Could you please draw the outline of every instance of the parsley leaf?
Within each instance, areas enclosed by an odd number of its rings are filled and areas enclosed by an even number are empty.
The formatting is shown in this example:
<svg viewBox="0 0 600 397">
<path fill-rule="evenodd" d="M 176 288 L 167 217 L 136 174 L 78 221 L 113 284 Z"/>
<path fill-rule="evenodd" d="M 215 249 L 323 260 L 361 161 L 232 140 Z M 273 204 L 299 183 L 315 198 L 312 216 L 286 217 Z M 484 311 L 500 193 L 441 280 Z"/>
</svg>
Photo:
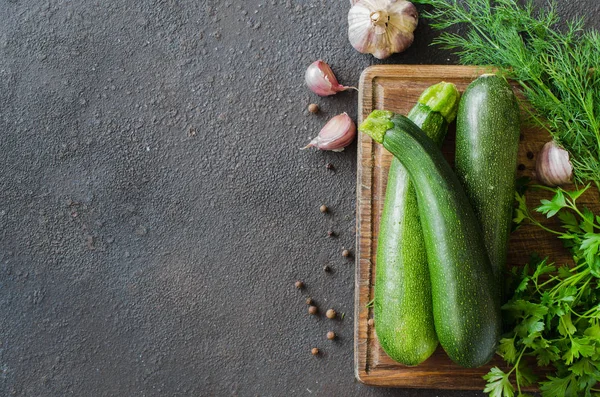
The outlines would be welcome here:
<svg viewBox="0 0 600 397">
<path fill-rule="evenodd" d="M 528 210 L 525 197 L 523 194 L 519 194 L 519 192 L 515 192 L 515 199 L 518 204 L 518 206 L 514 208 L 513 215 L 513 231 L 517 229 L 520 224 L 526 219 L 528 219 Z"/>
<path fill-rule="evenodd" d="M 598 364 L 588 358 L 582 358 L 569 367 L 570 371 L 579 376 L 587 375 L 591 375 L 599 379 L 600 377 L 600 373 L 599 369 Z"/>
<path fill-rule="evenodd" d="M 597 322 L 596 324 L 592 325 L 584 331 L 584 335 L 591 337 L 591 338 L 596 340 L 600 340 L 600 326 Z"/>
<path fill-rule="evenodd" d="M 504 338 L 500 340 L 497 353 L 508 363 L 511 364 L 515 364 L 517 357 L 517 351 L 514 342 L 514 338 Z"/>
<path fill-rule="evenodd" d="M 566 364 L 571 365 L 575 358 L 586 357 L 590 357 L 594 354 L 595 350 L 594 346 L 590 345 L 590 338 L 572 338 L 571 341 L 571 348 L 562 357 Z"/>
<path fill-rule="evenodd" d="M 546 264 L 546 260 L 543 260 L 536 268 L 534 272 L 533 277 L 535 279 L 539 278 L 542 275 L 552 273 L 556 271 L 556 267 L 554 265 L 550 264 L 550 265 Z"/>
<path fill-rule="evenodd" d="M 550 345 L 545 348 L 541 348 L 534 351 L 539 366 L 548 366 L 552 362 L 554 362 L 560 359 L 560 355 L 558 354 L 560 351 L 558 347 L 553 345 Z"/>
<path fill-rule="evenodd" d="M 488 393 L 492 397 L 514 397 L 514 388 L 508 378 L 510 375 L 505 373 L 497 367 L 493 367 L 488 374 L 482 377 L 488 382 L 483 392 Z"/>
<path fill-rule="evenodd" d="M 543 397 L 591 397 L 597 390 L 593 388 L 600 379 L 600 279 L 600 218 L 587 209 L 577 208 L 576 201 L 585 190 L 569 192 L 556 188 L 552 200 L 543 200 L 536 210 L 550 217 L 557 216 L 561 224 L 560 230 L 551 230 L 532 217 L 526 205 L 525 196 L 516 195 L 518 205 L 517 220 L 521 222 L 527 221 L 554 233 L 572 253 L 572 263 L 556 265 L 533 254 L 528 265 L 519 271 L 512 269 L 510 284 L 514 291 L 511 299 L 502 306 L 512 328 L 499 343 L 497 352 L 511 367 L 506 373 L 497 368 L 486 375 L 487 385 L 484 391 L 494 397 L 512 396 L 521 387 L 536 381 L 528 358 L 536 360 L 538 366 L 552 367 L 556 370 L 539 383 Z"/>
<path fill-rule="evenodd" d="M 537 378 L 532 369 L 525 364 L 524 362 L 520 362 L 519 366 L 517 371 L 515 371 L 516 380 L 519 385 L 529 386 L 536 382 Z"/>
<path fill-rule="evenodd" d="M 566 193 L 570 196 L 574 203 L 582 194 L 586 192 L 591 185 L 592 184 L 588 184 L 586 187 L 580 190 L 579 190 L 568 192 Z"/>
<path fill-rule="evenodd" d="M 581 248 L 584 252 L 585 259 L 589 264 L 596 265 L 596 259 L 598 258 L 598 254 L 600 250 L 600 234 L 596 234 L 587 232 L 584 236 L 584 240 L 581 244 Z"/>
<path fill-rule="evenodd" d="M 521 299 L 509 302 L 502 307 L 505 310 L 509 310 L 521 313 L 521 317 L 531 316 L 540 319 L 548 312 L 548 309 L 542 305 Z"/>
<path fill-rule="evenodd" d="M 558 190 L 552 200 L 541 200 L 542 205 L 537 208 L 536 211 L 545 214 L 549 218 L 554 216 L 559 211 L 568 206 L 566 201 L 562 190 Z"/>
<path fill-rule="evenodd" d="M 594 231 L 594 221 L 595 217 L 593 213 L 587 208 L 584 208 L 582 212 L 583 216 L 583 220 L 580 224 L 581 229 L 588 233 L 593 233 Z"/>
<path fill-rule="evenodd" d="M 569 231 L 575 233 L 580 233 L 582 229 L 580 228 L 579 223 L 577 219 L 573 213 L 569 211 L 561 211 L 558 215 L 563 227 Z M 567 235 L 571 237 L 571 235 Z"/>
<path fill-rule="evenodd" d="M 574 381 L 574 375 L 572 374 L 566 377 L 556 377 L 548 376 L 549 381 L 541 382 L 540 389 L 544 397 L 576 397 L 576 384 Z"/>
<path fill-rule="evenodd" d="M 571 315 L 572 314 L 568 313 L 561 316 L 560 315 L 558 329 L 559 333 L 563 336 L 569 336 L 574 334 L 577 330 L 575 326 L 573 324 L 571 319 Z"/>
</svg>

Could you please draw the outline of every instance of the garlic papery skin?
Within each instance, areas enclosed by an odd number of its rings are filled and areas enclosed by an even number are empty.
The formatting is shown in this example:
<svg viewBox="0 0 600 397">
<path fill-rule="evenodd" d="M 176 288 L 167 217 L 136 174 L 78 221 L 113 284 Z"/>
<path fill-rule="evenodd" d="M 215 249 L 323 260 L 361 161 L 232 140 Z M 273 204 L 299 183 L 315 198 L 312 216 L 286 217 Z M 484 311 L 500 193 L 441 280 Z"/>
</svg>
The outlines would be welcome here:
<svg viewBox="0 0 600 397">
<path fill-rule="evenodd" d="M 571 182 L 573 174 L 573 167 L 570 161 L 568 152 L 557 145 L 553 140 L 545 144 L 538 154 L 536 162 L 536 176 L 539 181 L 548 186 L 560 186 Z"/>
<path fill-rule="evenodd" d="M 337 79 L 329 65 L 325 62 L 321 60 L 317 60 L 308 67 L 305 73 L 305 80 L 307 85 L 311 91 L 320 96 L 328 96 L 336 94 L 336 93 L 350 89 L 357 89 L 354 87 L 350 87 L 339 84 Z"/>
<path fill-rule="evenodd" d="M 361 0 L 354 3 L 348 14 L 348 29 L 349 41 L 355 49 L 362 53 L 370 53 L 378 59 L 384 59 L 395 53 L 402 52 L 410 46 L 414 39 L 413 33 L 418 23 L 418 13 L 416 8 L 411 2 L 403 0 Z"/>
<path fill-rule="evenodd" d="M 357 131 L 356 126 L 352 119 L 345 112 L 332 118 L 325 124 L 319 133 L 318 136 L 311 140 L 309 144 L 302 149 L 313 147 L 323 150 L 328 150 L 338 152 L 343 151 L 345 147 L 349 145 L 355 139 Z"/>
</svg>

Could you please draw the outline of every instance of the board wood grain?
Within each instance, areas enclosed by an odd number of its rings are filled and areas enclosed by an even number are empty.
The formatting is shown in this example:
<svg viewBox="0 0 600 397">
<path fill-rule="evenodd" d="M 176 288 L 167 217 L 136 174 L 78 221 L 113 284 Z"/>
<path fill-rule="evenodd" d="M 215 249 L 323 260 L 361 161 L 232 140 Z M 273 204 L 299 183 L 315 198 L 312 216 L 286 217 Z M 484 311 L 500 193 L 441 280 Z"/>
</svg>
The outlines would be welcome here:
<svg viewBox="0 0 600 397">
<path fill-rule="evenodd" d="M 366 134 L 360 134 L 358 138 L 356 266 L 355 283 L 355 334 L 354 338 L 355 376 L 362 382 L 371 385 L 412 388 L 482 390 L 485 384 L 482 377 L 493 366 L 503 366 L 502 360 L 497 356 L 486 366 L 475 369 L 466 369 L 452 363 L 440 347 L 426 362 L 414 367 L 408 367 L 391 360 L 380 347 L 372 325 L 367 321 L 373 317 L 372 309 L 367 304 L 372 300 L 376 268 L 376 253 L 380 213 L 383 205 L 389 165 L 392 157 L 382 146 L 375 143 Z M 441 81 L 453 82 L 462 91 L 479 75 L 490 70 L 478 67 L 422 65 L 378 65 L 365 69 L 360 78 L 358 120 L 359 124 L 372 110 L 379 109 L 389 110 L 406 115 L 425 88 Z M 570 256 L 557 239 L 538 228 L 526 224 L 511 234 L 508 259 L 509 266 L 523 266 L 529 259 L 531 253 L 536 252 L 558 264 L 569 263 Z M 543 144 L 550 140 L 550 136 L 542 130 L 523 124 L 518 157 L 518 176 L 529 176 L 535 181 L 534 173 L 536 156 Z M 596 212 L 600 210 L 598 191 L 592 188 L 577 201 Z M 452 127 L 442 149 L 449 162 L 453 164 L 454 148 L 454 131 Z M 526 195 L 530 206 L 534 206 L 543 198 L 549 198 L 547 192 L 531 191 Z M 550 226 L 557 225 L 552 218 L 543 222 Z"/>
</svg>

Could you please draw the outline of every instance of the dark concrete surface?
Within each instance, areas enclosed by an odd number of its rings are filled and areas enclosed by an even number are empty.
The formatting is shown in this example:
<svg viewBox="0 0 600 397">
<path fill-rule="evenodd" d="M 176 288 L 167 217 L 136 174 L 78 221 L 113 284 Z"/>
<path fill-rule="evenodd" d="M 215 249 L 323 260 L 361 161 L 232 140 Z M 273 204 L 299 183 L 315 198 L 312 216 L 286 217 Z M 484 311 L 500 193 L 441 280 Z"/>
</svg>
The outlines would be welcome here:
<svg viewBox="0 0 600 397">
<path fill-rule="evenodd" d="M 249 1 L 148 0 L 140 1 L 1 0 L 0 7 L 0 396 L 273 396 L 292 395 L 351 396 L 474 396 L 482 393 L 377 389 L 356 383 L 353 372 L 353 261 L 341 257 L 341 249 L 354 247 L 356 155 L 355 145 L 342 153 L 299 151 L 330 117 L 344 111 L 356 118 L 357 93 L 349 91 L 330 98 L 318 98 L 304 87 L 303 77 L 306 66 L 320 57 L 330 63 L 343 84 L 356 84 L 361 71 L 376 60 L 356 52 L 346 39 L 348 1 L 253 0 Z M 385 62 L 443 64 L 456 62 L 449 54 L 428 46 L 434 33 L 422 22 L 413 47 Z M 304 299 L 312 295 L 323 311 L 332 306 L 346 317 L 335 321 L 308 316 Z M 594 0 L 562 2 L 561 13 L 598 15 L 598 6 Z M 309 115 L 305 107 L 313 101 L 322 107 L 321 115 Z M 339 333 L 334 343 L 324 337 L 328 329 Z M 301 278 L 308 286 L 302 293 L 293 286 Z M 323 350 L 319 359 L 309 354 L 313 345 Z M 319 213 L 321 203 L 330 207 L 330 214 Z M 326 263 L 334 270 L 329 275 L 321 269 Z M 326 237 L 329 229 L 338 233 L 336 238 Z M 336 170 L 325 169 L 330 161 Z"/>
</svg>

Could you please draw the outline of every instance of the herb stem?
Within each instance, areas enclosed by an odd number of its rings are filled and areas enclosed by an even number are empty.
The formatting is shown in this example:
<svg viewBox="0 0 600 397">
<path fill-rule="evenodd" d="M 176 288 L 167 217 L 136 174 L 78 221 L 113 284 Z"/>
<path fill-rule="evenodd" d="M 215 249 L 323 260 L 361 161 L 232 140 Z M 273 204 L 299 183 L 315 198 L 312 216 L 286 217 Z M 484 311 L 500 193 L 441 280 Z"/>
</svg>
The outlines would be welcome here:
<svg viewBox="0 0 600 397">
<path fill-rule="evenodd" d="M 595 222 L 591 221 L 581 213 L 579 209 L 573 204 L 570 204 L 568 207 L 578 214 L 583 220 L 585 222 L 595 228 L 600 228 Z"/>
<path fill-rule="evenodd" d="M 535 189 L 544 190 L 552 192 L 556 192 L 556 189 L 547 186 L 541 185 L 535 184 L 537 185 L 532 185 L 531 187 Z"/>
<path fill-rule="evenodd" d="M 587 278 L 589 279 L 581 286 L 578 294 L 575 299 L 575 302 L 577 302 L 580 300 L 581 296 L 586 289 L 586 288 L 589 284 L 591 280 L 591 279 Z"/>
<path fill-rule="evenodd" d="M 509 375 L 514 371 L 516 370 L 515 375 L 516 382 L 518 391 L 520 396 L 522 393 L 521 394 L 520 380 L 519 382 L 520 377 L 518 375 L 519 370 L 518 368 L 522 357 L 527 347 L 524 347 L 521 351 L 518 358 L 515 363 L 514 367 L 512 368 L 508 374 Z"/>
<path fill-rule="evenodd" d="M 533 225 L 537 226 L 550 233 L 552 233 L 556 235 L 563 235 L 565 234 L 559 231 L 556 231 L 545 226 L 530 216 L 528 216 L 528 218 Z"/>
</svg>

